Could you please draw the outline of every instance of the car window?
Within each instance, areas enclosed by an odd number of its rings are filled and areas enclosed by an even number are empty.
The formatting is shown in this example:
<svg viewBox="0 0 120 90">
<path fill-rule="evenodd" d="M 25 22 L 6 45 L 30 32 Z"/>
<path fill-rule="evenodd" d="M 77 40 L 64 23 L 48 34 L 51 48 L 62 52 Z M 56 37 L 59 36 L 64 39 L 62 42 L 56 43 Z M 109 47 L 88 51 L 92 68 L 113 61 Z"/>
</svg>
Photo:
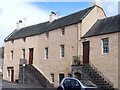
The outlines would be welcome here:
<svg viewBox="0 0 120 90">
<path fill-rule="evenodd" d="M 94 85 L 90 82 L 86 80 L 80 80 L 81 83 L 85 86 L 91 87 L 95 87 L 95 85 Z"/>
<path fill-rule="evenodd" d="M 80 87 L 80 83 L 76 80 L 72 79 L 71 81 L 71 85 L 76 87 Z"/>
<path fill-rule="evenodd" d="M 63 84 L 64 85 L 76 87 L 80 87 L 81 85 L 80 84 L 77 80 L 71 79 L 66 79 Z"/>
</svg>

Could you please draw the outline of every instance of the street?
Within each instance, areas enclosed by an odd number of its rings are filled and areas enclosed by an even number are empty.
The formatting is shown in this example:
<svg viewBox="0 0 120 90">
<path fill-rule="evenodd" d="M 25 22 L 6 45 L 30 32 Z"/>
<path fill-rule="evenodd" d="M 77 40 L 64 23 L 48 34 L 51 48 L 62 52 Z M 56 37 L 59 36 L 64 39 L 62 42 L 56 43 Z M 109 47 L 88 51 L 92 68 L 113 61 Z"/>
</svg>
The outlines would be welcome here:
<svg viewBox="0 0 120 90">
<path fill-rule="evenodd" d="M 56 90 L 56 88 L 43 88 L 38 86 L 30 85 L 25 85 L 17 83 L 7 81 L 3 80 L 0 80 L 0 89 L 3 90 Z"/>
</svg>

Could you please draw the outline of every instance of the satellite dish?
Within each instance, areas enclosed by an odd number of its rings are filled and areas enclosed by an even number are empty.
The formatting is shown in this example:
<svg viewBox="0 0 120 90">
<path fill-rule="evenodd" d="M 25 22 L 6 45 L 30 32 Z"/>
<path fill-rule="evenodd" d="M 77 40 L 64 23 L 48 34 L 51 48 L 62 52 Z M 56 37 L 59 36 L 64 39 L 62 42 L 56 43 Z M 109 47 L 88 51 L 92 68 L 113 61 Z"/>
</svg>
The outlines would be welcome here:
<svg viewBox="0 0 120 90">
<path fill-rule="evenodd" d="M 102 7 L 102 0 L 92 0 L 92 4 L 93 6 L 96 5 L 100 7 Z"/>
</svg>

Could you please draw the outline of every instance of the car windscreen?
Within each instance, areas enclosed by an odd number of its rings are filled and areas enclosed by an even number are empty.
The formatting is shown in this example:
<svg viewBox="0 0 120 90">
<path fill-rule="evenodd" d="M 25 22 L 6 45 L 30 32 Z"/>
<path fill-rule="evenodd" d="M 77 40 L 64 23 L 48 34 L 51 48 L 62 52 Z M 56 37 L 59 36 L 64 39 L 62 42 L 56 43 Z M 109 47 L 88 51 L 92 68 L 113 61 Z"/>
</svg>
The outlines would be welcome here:
<svg viewBox="0 0 120 90">
<path fill-rule="evenodd" d="M 95 87 L 95 85 L 94 85 L 90 82 L 86 80 L 80 80 L 80 81 L 84 86 L 91 87 Z"/>
</svg>

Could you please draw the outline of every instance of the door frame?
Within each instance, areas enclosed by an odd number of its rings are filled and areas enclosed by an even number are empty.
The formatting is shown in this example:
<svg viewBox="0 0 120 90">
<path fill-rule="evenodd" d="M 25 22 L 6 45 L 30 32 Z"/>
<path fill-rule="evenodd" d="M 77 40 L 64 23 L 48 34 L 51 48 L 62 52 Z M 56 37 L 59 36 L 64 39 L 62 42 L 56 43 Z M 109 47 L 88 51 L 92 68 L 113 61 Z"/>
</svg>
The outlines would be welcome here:
<svg viewBox="0 0 120 90">
<path fill-rule="evenodd" d="M 90 60 L 90 41 L 81 42 L 83 43 L 83 64 L 88 64 Z"/>
<path fill-rule="evenodd" d="M 33 57 L 34 57 L 34 48 L 29 48 L 29 64 L 33 64 Z M 30 54 L 32 53 L 32 57 L 31 56 Z M 32 58 L 32 59 L 31 59 Z"/>
</svg>

